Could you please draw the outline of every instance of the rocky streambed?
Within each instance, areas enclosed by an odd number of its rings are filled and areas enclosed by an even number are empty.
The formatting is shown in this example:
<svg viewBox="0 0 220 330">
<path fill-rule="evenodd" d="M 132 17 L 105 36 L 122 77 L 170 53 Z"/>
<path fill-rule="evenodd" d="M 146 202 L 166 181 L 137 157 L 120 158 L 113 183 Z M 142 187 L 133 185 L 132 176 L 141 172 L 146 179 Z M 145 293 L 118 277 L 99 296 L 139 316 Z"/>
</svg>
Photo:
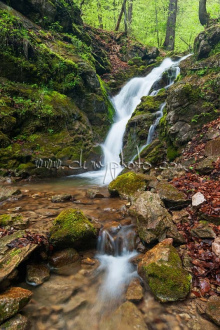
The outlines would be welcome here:
<svg viewBox="0 0 220 330">
<path fill-rule="evenodd" d="M 203 281 L 201 286 L 196 283 L 193 267 L 202 268 L 201 264 L 196 266 L 188 247 L 189 243 L 181 226 L 184 224 L 193 227 L 196 245 L 202 244 L 205 252 L 212 254 L 212 258 L 219 258 L 217 226 L 205 223 L 193 224 L 189 212 L 192 201 L 163 178 L 155 175 L 140 175 L 132 172 L 118 177 L 108 188 L 57 186 L 50 184 L 23 185 L 16 187 L 4 184 L 1 189 L 0 232 L 0 315 L 1 329 L 88 329 L 155 329 L 218 329 L 220 310 L 219 286 L 212 281 L 208 276 L 198 275 L 197 281 Z M 117 232 L 131 225 L 135 234 L 127 237 L 129 250 L 135 249 L 139 253 L 129 261 L 138 272 L 127 284 L 122 284 L 122 296 L 113 304 L 101 298 L 105 273 L 100 267 L 100 260 L 97 256 L 96 246 L 98 237 L 104 232 L 111 238 L 105 241 L 105 252 L 111 254 L 111 239 L 115 242 Z M 213 274 L 218 278 L 219 269 L 213 269 Z M 205 244 L 214 248 L 206 251 Z"/>
</svg>

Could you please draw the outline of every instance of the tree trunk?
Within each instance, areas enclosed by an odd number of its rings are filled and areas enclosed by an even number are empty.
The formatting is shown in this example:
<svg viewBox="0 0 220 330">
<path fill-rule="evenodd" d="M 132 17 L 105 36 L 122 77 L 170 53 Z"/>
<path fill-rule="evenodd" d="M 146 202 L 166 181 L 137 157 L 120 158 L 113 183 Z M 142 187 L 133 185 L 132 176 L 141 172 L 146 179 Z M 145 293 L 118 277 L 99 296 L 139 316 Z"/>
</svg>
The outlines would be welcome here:
<svg viewBox="0 0 220 330">
<path fill-rule="evenodd" d="M 127 9 L 125 4 L 124 9 L 124 20 L 125 32 L 126 36 L 128 34 L 128 30 L 127 15 Z"/>
<path fill-rule="evenodd" d="M 97 0 L 97 4 L 98 14 L 99 28 L 103 29 L 103 24 L 102 15 L 102 11 L 101 4 L 99 0 Z"/>
<path fill-rule="evenodd" d="M 202 26 L 207 25 L 209 20 L 209 16 L 207 12 L 206 5 L 206 0 L 200 0 L 199 3 L 199 19 Z"/>
<path fill-rule="evenodd" d="M 174 50 L 175 42 L 175 34 L 176 24 L 177 8 L 177 4 L 178 0 L 170 0 L 168 14 L 167 27 L 166 32 L 166 36 L 165 41 L 163 45 L 165 49 L 170 50 Z"/>
<path fill-rule="evenodd" d="M 123 0 L 122 8 L 121 9 L 117 23 L 115 30 L 116 31 L 120 30 L 119 29 L 122 17 L 125 10 L 124 7 L 125 9 L 127 0 Z"/>
<path fill-rule="evenodd" d="M 133 0 L 129 0 L 128 13 L 128 24 L 131 25 L 133 16 Z"/>
<path fill-rule="evenodd" d="M 156 23 L 156 27 L 157 41 L 157 46 L 160 47 L 159 33 L 158 22 L 158 14 L 156 0 L 155 1 L 155 13 Z"/>
</svg>

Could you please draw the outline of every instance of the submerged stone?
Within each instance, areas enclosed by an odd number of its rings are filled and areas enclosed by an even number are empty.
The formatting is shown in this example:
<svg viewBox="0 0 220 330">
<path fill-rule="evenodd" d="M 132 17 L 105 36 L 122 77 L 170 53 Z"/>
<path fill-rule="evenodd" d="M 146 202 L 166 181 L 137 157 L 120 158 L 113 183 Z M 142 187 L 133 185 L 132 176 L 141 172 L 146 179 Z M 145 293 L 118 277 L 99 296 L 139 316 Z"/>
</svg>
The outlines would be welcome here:
<svg viewBox="0 0 220 330">
<path fill-rule="evenodd" d="M 95 238 L 96 232 L 94 227 L 83 213 L 82 211 L 75 209 L 69 209 L 62 211 L 54 221 L 53 226 L 50 232 L 50 242 L 55 246 L 60 246 L 65 247 L 80 245 L 91 245 L 90 239 Z"/>
<path fill-rule="evenodd" d="M 162 302 L 167 302 L 181 300 L 185 299 L 188 294 L 190 290 L 191 280 L 191 275 L 186 271 L 182 267 L 181 260 L 176 250 L 172 245 L 172 239 L 167 239 L 157 245 L 146 253 L 138 265 L 138 272 L 142 277 L 144 281 L 148 284 L 152 292 L 157 299 Z"/>
<path fill-rule="evenodd" d="M 64 250 L 55 252 L 49 259 L 49 262 L 50 266 L 55 267 L 55 268 L 65 266 L 65 265 L 73 263 L 79 260 L 79 255 L 76 250 L 72 248 L 69 248 Z"/>
<path fill-rule="evenodd" d="M 147 330 L 148 328 L 145 322 L 142 314 L 136 306 L 131 302 L 128 301 L 124 303 L 111 315 L 111 320 L 104 319 L 101 323 L 100 326 L 100 330 L 132 330 L 136 329 Z"/>
<path fill-rule="evenodd" d="M 71 200 L 72 196 L 68 194 L 63 194 L 61 195 L 56 195 L 52 196 L 51 201 L 51 202 L 55 203 L 59 203 L 64 202 Z"/>
<path fill-rule="evenodd" d="M 41 285 L 42 284 L 50 278 L 50 271 L 48 266 L 43 264 L 30 264 L 32 265 L 27 265 L 27 275 L 26 279 L 28 284 L 35 286 Z"/>
<path fill-rule="evenodd" d="M 2 322 L 7 319 L 11 317 L 21 310 L 29 301 L 32 295 L 32 292 L 28 290 L 18 287 L 14 287 L 1 294 L 0 297 L 0 322 Z"/>
<path fill-rule="evenodd" d="M 128 197 L 132 195 L 138 191 L 144 191 L 146 188 L 146 183 L 143 175 L 137 174 L 133 172 L 129 172 L 119 176 L 109 184 L 108 188 L 111 196 L 120 196 L 121 198 L 128 199 Z"/>
</svg>

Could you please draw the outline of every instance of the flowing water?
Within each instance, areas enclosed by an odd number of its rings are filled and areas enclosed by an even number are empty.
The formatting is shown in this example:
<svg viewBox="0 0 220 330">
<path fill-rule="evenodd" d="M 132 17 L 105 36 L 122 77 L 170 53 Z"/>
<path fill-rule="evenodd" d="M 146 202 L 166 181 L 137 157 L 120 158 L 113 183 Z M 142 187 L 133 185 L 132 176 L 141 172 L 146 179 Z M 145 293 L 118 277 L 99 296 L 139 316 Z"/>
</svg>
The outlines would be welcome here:
<svg viewBox="0 0 220 330">
<path fill-rule="evenodd" d="M 146 77 L 134 78 L 130 80 L 112 100 L 113 105 L 115 109 L 115 120 L 102 146 L 104 156 L 103 169 L 99 171 L 88 172 L 78 175 L 82 178 L 87 178 L 94 183 L 99 184 L 108 184 L 124 169 L 120 164 L 120 154 L 122 150 L 123 142 L 123 138 L 127 124 L 137 106 L 141 102 L 141 98 L 150 94 L 153 96 L 158 94 L 159 90 L 154 88 L 157 82 L 161 79 L 164 72 L 168 72 L 169 82 L 165 88 L 169 88 L 174 82 L 174 81 L 180 72 L 179 63 L 191 55 L 187 55 L 177 61 L 173 61 L 169 58 L 166 58 L 159 67 L 154 68 Z M 160 120 L 163 115 L 163 110 L 166 104 L 162 104 L 156 115 L 156 119 L 150 128 L 146 144 L 141 147 L 141 151 L 150 143 L 152 142 L 154 136 L 155 130 L 158 125 Z M 134 154 L 133 160 L 136 156 Z"/>
</svg>

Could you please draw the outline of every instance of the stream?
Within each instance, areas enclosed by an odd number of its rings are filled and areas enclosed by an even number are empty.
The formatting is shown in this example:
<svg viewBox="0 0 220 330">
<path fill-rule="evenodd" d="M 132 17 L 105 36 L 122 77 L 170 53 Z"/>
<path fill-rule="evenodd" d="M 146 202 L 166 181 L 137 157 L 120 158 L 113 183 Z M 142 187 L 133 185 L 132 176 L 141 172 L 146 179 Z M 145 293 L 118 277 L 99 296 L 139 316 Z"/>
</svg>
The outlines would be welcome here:
<svg viewBox="0 0 220 330">
<path fill-rule="evenodd" d="M 24 314 L 30 318 L 33 330 L 84 330 L 88 329 L 95 330 L 126 330 L 135 329 L 168 330 L 201 329 L 207 325 L 205 320 L 200 317 L 196 310 L 196 305 L 193 300 L 171 304 L 162 305 L 155 300 L 147 288 L 143 291 L 143 284 L 137 273 L 136 265 L 141 251 L 140 245 L 141 243 L 136 234 L 135 227 L 126 211 L 126 201 L 109 197 L 106 185 L 124 169 L 120 164 L 120 157 L 126 125 L 143 96 L 150 95 L 155 95 L 160 91 L 153 88 L 167 70 L 171 72 L 169 84 L 164 88 L 170 88 L 180 71 L 178 64 L 190 55 L 188 55 L 175 62 L 168 58 L 164 60 L 160 66 L 154 69 L 145 78 L 133 78 L 123 87 L 119 94 L 112 99 L 116 111 L 115 120 L 102 146 L 104 155 L 103 159 L 104 169 L 46 183 L 22 185 L 23 200 L 14 201 L 13 207 L 20 207 L 22 215 L 31 217 L 30 230 L 38 232 L 47 233 L 52 224 L 52 220 L 65 208 L 75 207 L 79 208 L 91 219 L 96 222 L 97 226 L 100 230 L 97 249 L 91 249 L 84 251 L 79 251 L 80 261 L 64 266 L 59 269 L 51 269 L 51 276 L 49 280 L 39 287 L 32 287 L 28 284 L 23 282 L 21 286 L 33 291 L 33 298 L 30 304 L 24 308 Z M 137 306 L 143 316 L 147 326 L 142 326 L 137 317 L 136 324 L 129 321 L 129 317 L 135 317 L 131 314 L 119 320 L 115 310 L 124 302 L 130 286 L 135 291 L 133 282 L 143 297 L 135 302 Z M 155 120 L 151 125 L 146 143 L 141 147 L 140 151 L 153 141 L 156 129 L 163 114 L 163 110 L 166 104 L 162 103 L 157 111 Z M 51 197 L 58 193 L 67 193 L 73 196 L 73 200 L 55 204 L 50 201 Z M 85 194 L 88 188 L 98 189 L 103 197 L 92 199 Z M 7 210 L 11 205 L 5 204 L 2 211 Z M 194 327 L 194 322 L 202 327 Z M 207 328 L 215 330 L 215 326 Z M 137 155 L 134 150 L 133 158 Z"/>
</svg>

